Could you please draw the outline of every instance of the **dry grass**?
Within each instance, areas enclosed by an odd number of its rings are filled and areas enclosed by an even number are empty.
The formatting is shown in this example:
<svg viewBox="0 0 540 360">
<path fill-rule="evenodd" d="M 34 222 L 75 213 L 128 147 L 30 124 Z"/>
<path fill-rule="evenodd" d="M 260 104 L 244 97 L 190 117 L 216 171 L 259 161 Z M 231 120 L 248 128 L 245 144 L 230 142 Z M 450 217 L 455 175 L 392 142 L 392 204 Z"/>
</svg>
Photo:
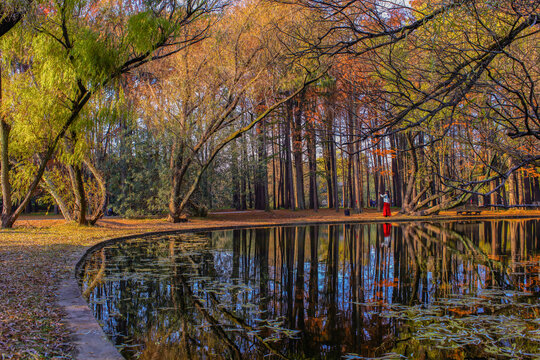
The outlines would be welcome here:
<svg viewBox="0 0 540 360">
<path fill-rule="evenodd" d="M 166 230 L 195 229 L 207 227 L 281 224 L 292 223 L 354 220 L 370 221 L 384 219 L 380 213 L 372 210 L 356 215 L 344 216 L 343 211 L 337 212 L 325 209 L 318 212 L 308 211 L 292 211 L 284 210 L 269 212 L 260 211 L 215 213 L 204 219 L 192 219 L 187 223 L 171 224 L 159 219 L 147 219 L 135 220 L 116 218 L 108 218 L 101 220 L 96 227 L 80 227 L 62 220 L 42 217 L 21 219 L 14 230 L 0 230 L 0 359 L 29 359 L 70 358 L 71 345 L 69 341 L 69 333 L 61 323 L 62 316 L 61 309 L 55 305 L 55 294 L 60 281 L 73 272 L 72 266 L 83 249 L 105 239 L 136 233 Z M 540 217 L 540 211 L 511 210 L 503 211 L 484 212 L 482 216 L 497 218 L 526 215 L 532 217 Z M 455 216 L 455 212 L 448 212 L 433 218 L 439 220 L 450 216 Z M 415 218 L 394 216 L 391 220 L 412 220 Z"/>
</svg>

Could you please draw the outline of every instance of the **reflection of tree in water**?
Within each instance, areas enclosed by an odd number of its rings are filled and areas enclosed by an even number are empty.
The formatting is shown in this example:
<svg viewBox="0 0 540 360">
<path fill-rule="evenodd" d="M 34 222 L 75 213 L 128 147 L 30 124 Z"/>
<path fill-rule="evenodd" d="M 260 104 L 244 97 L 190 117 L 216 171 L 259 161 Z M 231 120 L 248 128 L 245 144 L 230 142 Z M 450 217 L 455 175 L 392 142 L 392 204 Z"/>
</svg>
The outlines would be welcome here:
<svg viewBox="0 0 540 360">
<path fill-rule="evenodd" d="M 205 236 L 173 236 L 128 242 L 105 248 L 86 263 L 82 287 L 95 286 L 90 295 L 90 302 L 95 314 L 115 343 L 124 345 L 123 354 L 143 358 L 333 358 L 363 356 L 376 357 L 395 352 L 416 358 L 479 357 L 521 351 L 531 353 L 540 351 L 538 333 L 539 257 L 538 222 L 484 222 L 480 223 L 414 223 L 391 227 L 391 242 L 384 244 L 383 225 L 339 225 L 242 230 L 212 233 Z M 104 258 L 108 262 L 102 281 L 95 279 L 103 269 Z"/>
</svg>

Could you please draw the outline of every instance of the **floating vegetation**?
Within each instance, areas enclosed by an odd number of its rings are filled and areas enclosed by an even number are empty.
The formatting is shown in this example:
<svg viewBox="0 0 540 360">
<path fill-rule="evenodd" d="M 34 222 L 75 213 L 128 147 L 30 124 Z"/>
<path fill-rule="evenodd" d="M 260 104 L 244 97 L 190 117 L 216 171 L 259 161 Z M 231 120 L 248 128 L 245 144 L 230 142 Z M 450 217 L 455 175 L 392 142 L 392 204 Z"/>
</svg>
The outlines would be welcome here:
<svg viewBox="0 0 540 360">
<path fill-rule="evenodd" d="M 153 236 L 111 245 L 95 253 L 86 263 L 81 279 L 82 288 L 88 293 L 89 303 L 104 329 L 125 357 L 132 359 L 168 358 L 222 359 L 391 359 L 540 358 L 540 271 L 536 231 L 505 237 L 505 222 L 480 222 L 460 229 L 460 224 L 409 224 L 393 228 L 392 241 L 386 246 L 380 246 L 383 234 L 377 225 L 340 225 L 239 230 L 206 234 Z M 493 239 L 488 236 L 494 233 L 501 234 L 501 238 Z"/>
<path fill-rule="evenodd" d="M 343 356 L 343 360 L 390 360 L 403 359 L 407 359 L 407 357 L 403 355 L 394 353 L 388 353 L 378 357 L 368 357 L 362 356 L 355 354 L 347 354 Z"/>
</svg>

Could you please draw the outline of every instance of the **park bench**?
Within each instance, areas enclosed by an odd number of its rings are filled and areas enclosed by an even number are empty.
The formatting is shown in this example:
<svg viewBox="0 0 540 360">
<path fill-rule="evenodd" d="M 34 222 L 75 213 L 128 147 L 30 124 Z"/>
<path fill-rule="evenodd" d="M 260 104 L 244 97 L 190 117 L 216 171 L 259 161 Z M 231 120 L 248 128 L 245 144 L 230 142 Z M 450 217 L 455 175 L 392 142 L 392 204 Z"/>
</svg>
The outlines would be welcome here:
<svg viewBox="0 0 540 360">
<path fill-rule="evenodd" d="M 482 210 L 475 206 L 470 205 L 466 205 L 462 207 L 457 209 L 456 210 L 457 215 L 478 215 L 480 214 Z"/>
</svg>

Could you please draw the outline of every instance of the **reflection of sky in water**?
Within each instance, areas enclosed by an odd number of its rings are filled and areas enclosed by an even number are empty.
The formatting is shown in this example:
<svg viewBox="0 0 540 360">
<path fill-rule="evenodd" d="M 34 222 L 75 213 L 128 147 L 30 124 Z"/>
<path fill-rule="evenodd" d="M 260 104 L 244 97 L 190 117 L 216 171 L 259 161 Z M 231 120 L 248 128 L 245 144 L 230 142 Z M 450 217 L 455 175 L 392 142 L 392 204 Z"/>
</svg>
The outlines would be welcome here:
<svg viewBox="0 0 540 360">
<path fill-rule="evenodd" d="M 128 357 L 157 358 L 277 358 L 283 356 L 337 358 L 350 354 L 351 358 L 362 356 L 379 357 L 385 354 L 403 354 L 410 357 L 443 358 L 448 354 L 464 357 L 485 357 L 502 353 L 513 356 L 540 352 L 540 329 L 538 295 L 540 291 L 538 221 L 523 222 L 492 222 L 461 224 L 406 224 L 392 227 L 390 243 L 383 238 L 382 224 L 258 229 L 225 231 L 196 235 L 177 235 L 155 236 L 112 245 L 95 252 L 85 265 L 81 286 L 88 292 L 90 305 L 105 331 Z"/>
</svg>

